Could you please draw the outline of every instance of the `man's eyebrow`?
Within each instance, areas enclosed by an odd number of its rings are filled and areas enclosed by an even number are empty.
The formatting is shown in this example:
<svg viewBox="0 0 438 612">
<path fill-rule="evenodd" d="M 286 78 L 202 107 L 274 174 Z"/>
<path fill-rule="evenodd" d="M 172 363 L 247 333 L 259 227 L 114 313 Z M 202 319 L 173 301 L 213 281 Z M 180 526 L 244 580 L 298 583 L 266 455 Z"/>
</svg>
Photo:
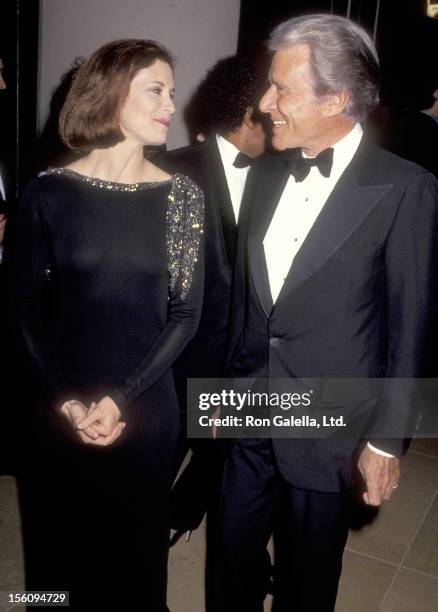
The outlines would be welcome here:
<svg viewBox="0 0 438 612">
<path fill-rule="evenodd" d="M 273 86 L 279 87 L 283 89 L 285 88 L 287 84 L 285 82 L 281 82 L 277 80 L 273 80 L 272 76 L 272 72 L 273 71 L 269 70 L 267 78 L 267 82 L 268 81 L 270 85 L 275 85 Z"/>
<path fill-rule="evenodd" d="M 287 85 L 285 82 L 284 82 L 273 80 L 269 77 L 268 79 L 270 84 L 278 88 L 285 89 L 286 89 Z"/>
</svg>

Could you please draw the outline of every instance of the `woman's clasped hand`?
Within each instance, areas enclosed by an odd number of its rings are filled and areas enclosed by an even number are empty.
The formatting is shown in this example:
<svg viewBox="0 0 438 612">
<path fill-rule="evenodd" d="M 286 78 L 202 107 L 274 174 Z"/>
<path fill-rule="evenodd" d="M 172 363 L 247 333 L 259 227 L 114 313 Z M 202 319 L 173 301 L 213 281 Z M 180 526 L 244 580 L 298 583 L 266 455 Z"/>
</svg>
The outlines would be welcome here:
<svg viewBox="0 0 438 612">
<path fill-rule="evenodd" d="M 76 432 L 80 440 L 86 444 L 92 444 L 98 446 L 109 446 L 121 435 L 127 423 L 121 420 L 121 412 L 115 403 L 110 397 L 106 396 L 97 403 L 93 402 L 88 407 L 78 400 L 74 399 L 67 401 L 61 406 L 60 411 L 68 420 Z"/>
</svg>

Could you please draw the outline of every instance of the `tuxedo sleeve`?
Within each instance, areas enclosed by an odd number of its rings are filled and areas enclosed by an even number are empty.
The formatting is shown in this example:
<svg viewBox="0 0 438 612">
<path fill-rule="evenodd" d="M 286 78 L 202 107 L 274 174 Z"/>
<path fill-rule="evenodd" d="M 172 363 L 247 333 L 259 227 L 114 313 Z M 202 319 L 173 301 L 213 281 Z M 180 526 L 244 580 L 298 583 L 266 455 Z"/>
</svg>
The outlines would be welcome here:
<svg viewBox="0 0 438 612">
<path fill-rule="evenodd" d="M 373 446 L 395 455 L 401 455 L 406 447 L 405 439 L 413 436 L 419 415 L 417 379 L 423 377 L 437 377 L 436 368 L 430 356 L 432 347 L 437 336 L 435 323 L 438 291 L 437 269 L 438 257 L 438 183 L 431 173 L 422 172 L 414 177 L 403 194 L 387 241 L 385 255 L 387 319 L 388 323 L 387 342 L 387 364 L 385 385 L 368 438 Z"/>
</svg>

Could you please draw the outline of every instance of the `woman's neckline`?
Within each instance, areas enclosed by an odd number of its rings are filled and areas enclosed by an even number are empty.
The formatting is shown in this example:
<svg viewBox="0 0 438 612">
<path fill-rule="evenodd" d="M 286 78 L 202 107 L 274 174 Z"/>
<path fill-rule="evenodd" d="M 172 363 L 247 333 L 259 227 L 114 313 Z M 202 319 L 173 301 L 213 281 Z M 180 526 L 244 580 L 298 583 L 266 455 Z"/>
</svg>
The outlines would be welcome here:
<svg viewBox="0 0 438 612">
<path fill-rule="evenodd" d="M 116 191 L 133 192 L 167 185 L 173 182 L 173 176 L 167 179 L 156 181 L 146 181 L 134 183 L 121 183 L 88 176 L 71 169 L 63 167 L 56 168 L 52 168 L 45 173 L 51 175 L 67 176 L 98 188 Z"/>
</svg>

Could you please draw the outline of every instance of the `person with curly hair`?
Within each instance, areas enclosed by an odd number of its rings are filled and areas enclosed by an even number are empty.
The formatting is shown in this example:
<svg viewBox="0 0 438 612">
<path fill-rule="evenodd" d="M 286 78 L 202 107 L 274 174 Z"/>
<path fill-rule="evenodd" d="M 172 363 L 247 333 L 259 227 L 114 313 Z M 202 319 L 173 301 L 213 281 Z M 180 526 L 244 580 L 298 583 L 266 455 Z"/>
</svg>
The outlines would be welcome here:
<svg viewBox="0 0 438 612">
<path fill-rule="evenodd" d="M 252 161 L 264 151 L 266 135 L 262 115 L 258 110 L 258 101 L 263 91 L 266 75 L 262 61 L 258 64 L 252 59 L 235 55 L 219 60 L 208 72 L 193 96 L 185 112 L 186 121 L 195 144 L 169 152 L 154 159 L 154 163 L 169 171 L 178 171 L 187 175 L 201 187 L 205 200 L 205 261 L 206 271 L 203 308 L 198 332 L 177 361 L 174 370 L 181 414 L 180 450 L 175 467 L 175 474 L 190 446 L 193 451 L 191 461 L 174 486 L 172 494 L 171 523 L 175 539 L 185 531 L 198 527 L 207 509 L 215 510 L 215 501 L 222 471 L 222 454 L 215 440 L 191 440 L 189 445 L 186 436 L 187 378 L 213 378 L 221 376 L 229 318 L 231 284 L 236 250 L 238 227 L 244 213 L 240 206 L 248 172 Z M 214 559 L 212 542 L 215 536 L 213 513 L 209 513 L 207 541 L 207 583 L 210 564 Z"/>
</svg>

